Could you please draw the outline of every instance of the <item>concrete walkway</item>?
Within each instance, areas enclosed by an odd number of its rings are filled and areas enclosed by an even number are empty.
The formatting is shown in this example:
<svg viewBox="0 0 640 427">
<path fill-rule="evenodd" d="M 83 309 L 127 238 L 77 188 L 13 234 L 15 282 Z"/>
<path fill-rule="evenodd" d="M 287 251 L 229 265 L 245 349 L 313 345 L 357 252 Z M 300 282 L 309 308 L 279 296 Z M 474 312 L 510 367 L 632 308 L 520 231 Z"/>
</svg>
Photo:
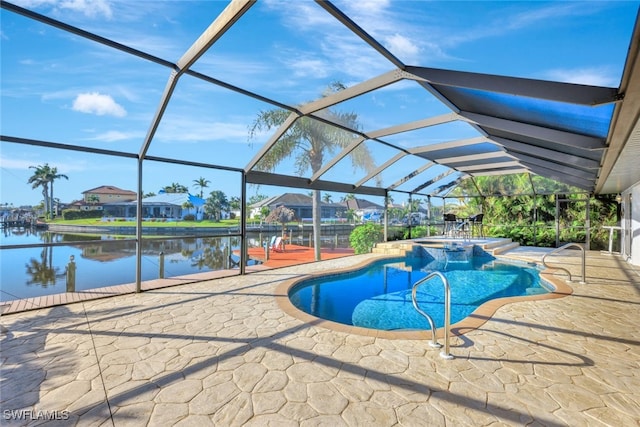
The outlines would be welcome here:
<svg viewBox="0 0 640 427">
<path fill-rule="evenodd" d="M 3 425 L 39 425 L 46 419 L 58 418 L 52 425 L 140 426 L 144 425 L 215 426 L 393 426 L 497 426 L 501 425 L 588 426 L 640 426 L 640 275 L 619 258 L 590 252 L 587 261 L 588 285 L 572 284 L 574 294 L 560 299 L 520 302 L 504 305 L 481 328 L 452 339 L 453 360 L 445 360 L 423 340 L 404 340 L 369 337 L 330 330 L 287 315 L 279 307 L 273 294 L 280 283 L 300 275 L 347 267 L 374 256 L 362 255 L 145 292 L 2 316 L 0 398 Z M 579 275 L 578 257 L 553 257 Z M 518 256 L 536 258 L 536 251 Z"/>
</svg>

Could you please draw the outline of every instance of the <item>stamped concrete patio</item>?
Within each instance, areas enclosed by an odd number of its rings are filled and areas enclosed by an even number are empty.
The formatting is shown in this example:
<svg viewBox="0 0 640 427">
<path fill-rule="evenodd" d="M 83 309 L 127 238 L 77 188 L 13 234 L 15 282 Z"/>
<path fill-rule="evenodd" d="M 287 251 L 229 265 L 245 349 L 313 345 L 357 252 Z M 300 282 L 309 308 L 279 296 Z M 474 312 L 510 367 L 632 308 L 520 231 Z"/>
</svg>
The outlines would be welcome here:
<svg viewBox="0 0 640 427">
<path fill-rule="evenodd" d="M 573 294 L 562 298 L 506 304 L 479 328 L 452 339 L 453 360 L 443 360 L 425 339 L 391 339 L 337 331 L 287 315 L 277 303 L 276 289 L 283 281 L 307 274 L 352 266 L 377 255 L 357 256 L 150 291 L 8 315 L 1 317 L 1 401 L 3 425 L 40 425 L 47 416 L 60 425 L 113 425 L 320 426 L 360 425 L 455 426 L 541 425 L 548 426 L 632 426 L 640 424 L 640 273 L 617 257 L 590 251 L 587 258 L 587 284 L 572 283 Z M 524 248 L 508 253 L 521 259 L 540 260 L 541 252 Z M 553 257 L 579 275 L 578 257 Z"/>
</svg>

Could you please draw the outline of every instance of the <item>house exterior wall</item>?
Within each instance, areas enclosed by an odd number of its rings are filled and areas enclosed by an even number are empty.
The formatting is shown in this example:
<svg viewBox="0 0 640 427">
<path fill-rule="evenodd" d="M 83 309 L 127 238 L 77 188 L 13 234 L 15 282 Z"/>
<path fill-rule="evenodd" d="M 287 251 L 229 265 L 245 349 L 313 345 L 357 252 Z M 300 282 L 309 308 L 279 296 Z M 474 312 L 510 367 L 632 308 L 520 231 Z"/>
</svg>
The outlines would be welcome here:
<svg viewBox="0 0 640 427">
<path fill-rule="evenodd" d="M 88 192 L 84 194 L 84 201 L 90 204 L 89 197 L 92 195 L 96 195 L 99 199 L 98 203 L 111 203 L 129 201 L 135 200 L 135 196 L 133 197 L 128 194 L 114 194 L 108 193 L 110 194 Z"/>
<path fill-rule="evenodd" d="M 622 198 L 621 205 L 622 216 L 621 220 L 622 234 L 622 242 L 621 253 L 624 258 L 633 265 L 640 266 L 640 182 L 625 191 L 621 193 Z"/>
</svg>

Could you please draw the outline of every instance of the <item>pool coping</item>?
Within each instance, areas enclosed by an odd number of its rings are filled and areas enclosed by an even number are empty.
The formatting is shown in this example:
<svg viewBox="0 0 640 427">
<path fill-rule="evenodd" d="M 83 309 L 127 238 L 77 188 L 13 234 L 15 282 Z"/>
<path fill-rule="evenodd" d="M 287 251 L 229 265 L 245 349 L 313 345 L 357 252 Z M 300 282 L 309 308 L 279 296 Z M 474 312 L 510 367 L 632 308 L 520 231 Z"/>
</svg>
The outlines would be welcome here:
<svg viewBox="0 0 640 427">
<path fill-rule="evenodd" d="M 290 316 L 302 321 L 334 331 L 379 338 L 405 340 L 431 339 L 431 330 L 391 331 L 379 330 L 343 324 L 314 316 L 301 310 L 294 306 L 289 297 L 289 291 L 300 282 L 307 280 L 324 276 L 352 272 L 363 268 L 373 263 L 383 260 L 397 260 L 399 256 L 385 256 L 368 259 L 351 266 L 327 270 L 322 273 L 308 274 L 284 281 L 277 286 L 274 293 L 279 308 Z M 507 304 L 528 301 L 536 301 L 563 298 L 573 293 L 573 289 L 563 280 L 553 275 L 560 269 L 546 268 L 540 271 L 540 278 L 555 289 L 545 294 L 500 298 L 488 301 L 480 306 L 464 319 L 450 326 L 450 335 L 462 335 L 477 329 L 490 320 L 499 308 Z M 437 338 L 444 338 L 444 326 L 437 329 L 436 334 Z M 500 256 L 495 258 L 522 263 L 522 260 L 512 259 L 507 256 Z M 529 262 L 539 267 L 542 265 L 537 262 Z"/>
</svg>

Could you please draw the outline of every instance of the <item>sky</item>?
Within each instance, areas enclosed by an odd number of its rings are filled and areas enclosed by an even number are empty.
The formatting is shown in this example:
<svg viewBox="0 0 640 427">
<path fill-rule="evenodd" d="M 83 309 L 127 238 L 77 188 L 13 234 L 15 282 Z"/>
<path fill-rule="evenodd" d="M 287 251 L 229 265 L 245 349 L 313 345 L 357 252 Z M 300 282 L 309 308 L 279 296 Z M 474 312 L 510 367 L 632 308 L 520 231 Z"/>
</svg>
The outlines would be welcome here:
<svg viewBox="0 0 640 427">
<path fill-rule="evenodd" d="M 406 65 L 410 65 L 611 87 L 619 86 L 639 2 L 627 1 L 500 2 L 348 0 L 333 3 Z M 172 70 L 2 9 L 0 13 L 1 71 L 0 133 L 6 136 L 134 154 L 140 153 Z M 282 104 L 297 105 L 319 98 L 330 83 L 338 81 L 349 87 L 395 69 L 393 65 L 313 2 L 266 0 L 255 3 L 193 66 L 191 70 Z M 144 161 L 142 190 L 148 194 L 173 183 L 185 184 L 193 195 L 200 191 L 193 182 L 202 177 L 211 182 L 204 192 L 222 190 L 230 197 L 241 195 L 241 174 L 236 171 L 250 163 L 273 132 L 261 131 L 250 137 L 250 129 L 261 111 L 273 110 L 276 106 L 184 74 L 179 80 L 146 154 L 150 156 L 225 166 L 226 170 Z M 12 3 L 175 64 L 229 3 L 219 1 L 79 0 L 16 0 Z M 105 184 L 137 191 L 137 160 L 2 141 L 0 145 L 0 204 L 35 205 L 42 200 L 41 191 L 27 183 L 35 166 L 47 163 L 67 177 L 54 182 L 54 196 L 64 202 L 82 199 L 82 192 Z M 450 112 L 442 103 L 411 81 L 402 81 L 342 103 L 336 109 L 357 112 L 360 129 L 370 131 Z M 404 147 L 467 138 L 477 135 L 468 125 L 456 122 L 404 135 L 389 137 L 389 141 Z M 322 178 L 353 183 L 367 174 L 353 170 L 345 160 Z M 408 159 L 381 178 L 391 184 L 418 166 L 418 159 Z M 394 154 L 394 150 L 369 140 L 366 145 L 379 165 Z M 248 196 L 278 194 L 289 189 L 250 186 Z M 296 165 L 294 157 L 280 165 L 275 172 L 295 174 Z M 436 166 L 425 179 L 444 172 Z"/>
</svg>

